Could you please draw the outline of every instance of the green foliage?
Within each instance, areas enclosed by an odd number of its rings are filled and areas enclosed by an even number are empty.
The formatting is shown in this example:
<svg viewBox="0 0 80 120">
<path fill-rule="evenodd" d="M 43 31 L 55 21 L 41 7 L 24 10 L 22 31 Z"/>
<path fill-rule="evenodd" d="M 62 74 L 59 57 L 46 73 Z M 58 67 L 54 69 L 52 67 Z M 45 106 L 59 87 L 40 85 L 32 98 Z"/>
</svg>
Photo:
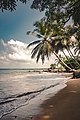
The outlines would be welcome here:
<svg viewBox="0 0 80 120">
<path fill-rule="evenodd" d="M 74 21 L 74 23 L 75 25 L 80 24 L 80 0 L 33 0 L 32 3 L 31 8 L 34 9 L 39 9 L 41 11 L 45 11 L 45 17 L 46 15 L 49 21 L 54 20 L 52 21 L 57 20 L 58 22 L 62 22 L 63 24 L 67 23 L 70 19 L 71 17 Z M 19 1 L 23 3 L 27 3 L 28 0 L 0 0 L 0 8 L 2 11 L 7 10 L 12 11 L 16 9 L 17 3 Z"/>
<path fill-rule="evenodd" d="M 3 12 L 5 10 L 13 11 L 16 10 L 17 2 L 19 1 L 26 4 L 27 0 L 0 0 L 0 8 L 2 11 Z"/>
<path fill-rule="evenodd" d="M 53 20 L 57 18 L 57 20 L 60 20 L 60 18 L 63 22 L 64 23 L 68 22 L 70 20 L 71 16 L 74 21 L 75 25 L 80 24 L 80 0 L 34 0 L 32 4 L 31 8 L 38 9 L 41 11 L 45 11 L 43 10 L 47 11 L 45 12 L 48 17 L 49 15 L 49 19 L 53 19 Z M 57 14 L 54 13 L 58 12 L 57 13 Z"/>
<path fill-rule="evenodd" d="M 56 69 L 56 64 L 55 63 L 50 65 L 50 69 L 54 69 L 52 70 Z"/>
<path fill-rule="evenodd" d="M 48 38 L 51 32 L 48 28 L 47 30 L 47 26 L 46 21 L 45 19 L 42 20 L 35 22 L 34 26 L 36 27 L 34 28 L 37 28 L 32 31 L 28 31 L 27 34 L 31 34 L 36 36 L 38 39 L 39 40 L 31 42 L 28 46 L 29 47 L 33 45 L 35 45 L 35 46 L 32 51 L 31 54 L 32 54 L 31 57 L 32 58 L 36 57 L 36 62 L 38 62 L 41 57 L 42 63 L 44 63 L 46 57 L 47 58 L 49 59 L 49 57 L 51 54 L 52 50 L 52 46 L 50 44 L 49 38 Z"/>
<path fill-rule="evenodd" d="M 63 60 L 70 68 L 75 69 L 75 70 L 80 69 L 80 66 L 77 65 L 73 58 L 69 58 L 69 59 L 64 58 L 64 60 Z M 62 65 L 68 72 L 68 68 L 66 67 L 62 64 Z M 77 60 L 80 64 L 80 59 L 78 58 L 74 59 Z"/>
<path fill-rule="evenodd" d="M 45 60 L 45 58 L 46 56 L 49 60 L 49 57 L 51 54 L 52 53 L 56 55 L 56 56 L 59 60 L 60 61 L 64 64 L 65 67 L 66 65 L 66 68 L 70 69 L 70 70 L 74 68 L 75 69 L 73 64 L 70 63 L 71 62 L 68 58 L 65 52 L 64 53 L 65 48 L 69 53 L 70 57 L 73 58 L 73 57 L 75 58 L 71 51 L 70 52 L 70 48 L 72 48 L 75 44 L 75 48 L 77 48 L 76 46 L 78 45 L 78 41 L 77 44 L 75 43 L 71 40 L 71 36 L 75 34 L 77 38 L 78 27 L 77 29 L 75 26 L 71 26 L 69 25 L 68 27 L 68 25 L 64 27 L 63 25 L 57 23 L 57 22 L 56 20 L 54 24 L 54 20 L 53 22 L 49 24 L 49 23 L 46 18 L 44 19 L 42 19 L 34 24 L 35 28 L 32 32 L 30 31 L 27 32 L 27 34 L 31 34 L 36 36 L 39 39 L 36 41 L 32 42 L 27 46 L 30 47 L 32 45 L 36 45 L 32 51 L 31 54 L 33 55 L 31 56 L 32 58 L 36 57 L 36 61 L 37 63 L 40 58 L 41 58 L 43 64 Z M 69 61 L 69 64 L 65 63 L 67 62 L 62 61 L 59 55 L 58 54 L 59 51 L 62 51 L 64 55 L 67 59 Z M 78 61 L 76 60 L 74 60 L 76 65 L 79 65 Z M 77 51 L 77 50 L 78 49 L 74 50 Z M 42 37 L 39 37 L 40 36 Z"/>
</svg>

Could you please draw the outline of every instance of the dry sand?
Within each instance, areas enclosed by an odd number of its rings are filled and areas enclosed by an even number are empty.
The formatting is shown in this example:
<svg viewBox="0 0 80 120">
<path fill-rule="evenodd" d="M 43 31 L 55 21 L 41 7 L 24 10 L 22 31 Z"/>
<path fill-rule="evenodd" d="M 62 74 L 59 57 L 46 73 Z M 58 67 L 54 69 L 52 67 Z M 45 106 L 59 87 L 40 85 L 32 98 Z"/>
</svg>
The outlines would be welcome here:
<svg viewBox="0 0 80 120">
<path fill-rule="evenodd" d="M 44 102 L 41 106 L 42 109 L 43 107 L 43 111 L 42 114 L 40 114 L 36 116 L 33 117 L 32 120 L 80 120 L 80 78 L 78 79 L 72 79 L 68 81 L 67 86 L 67 87 L 62 90 L 57 94 L 53 97 L 45 101 Z"/>
</svg>

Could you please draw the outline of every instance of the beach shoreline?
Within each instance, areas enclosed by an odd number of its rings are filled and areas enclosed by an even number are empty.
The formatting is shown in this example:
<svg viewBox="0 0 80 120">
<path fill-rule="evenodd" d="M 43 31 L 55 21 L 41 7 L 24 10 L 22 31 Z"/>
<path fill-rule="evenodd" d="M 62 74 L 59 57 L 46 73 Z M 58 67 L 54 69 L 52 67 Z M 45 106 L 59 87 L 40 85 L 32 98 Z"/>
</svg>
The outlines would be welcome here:
<svg viewBox="0 0 80 120">
<path fill-rule="evenodd" d="M 59 90 L 54 96 L 53 93 L 53 88 L 51 92 L 47 97 L 46 93 L 47 92 L 49 91 L 45 91 L 44 94 L 42 94 L 42 96 L 40 94 L 41 97 L 39 97 L 39 96 L 35 98 L 32 100 L 31 101 L 29 105 L 24 105 L 24 106 L 20 108 L 15 111 L 14 111 L 10 114 L 3 116 L 0 120 L 79 120 L 77 119 L 71 119 L 71 117 L 66 119 L 64 118 L 59 118 L 61 117 L 60 113 L 61 115 L 62 114 L 63 116 L 64 112 L 61 113 L 62 107 L 63 106 L 65 112 L 65 108 L 64 104 L 67 104 L 67 107 L 69 103 L 66 102 L 67 99 L 69 101 L 67 97 L 69 97 L 71 94 L 71 96 L 77 92 L 75 91 L 79 89 L 80 91 L 80 79 L 72 79 L 68 78 L 68 80 L 66 82 L 65 86 L 60 89 Z M 55 118 L 57 116 L 58 116 L 60 115 L 60 117 L 58 118 Z M 67 74 L 65 74 L 67 78 L 68 77 L 70 76 L 68 75 L 67 77 Z M 47 99 L 43 99 L 45 98 L 43 97 L 44 95 L 46 98 Z M 55 116 L 54 118 L 53 116 L 54 116 Z M 79 119 L 80 120 L 80 116 Z M 73 98 L 74 100 L 74 97 Z"/>
</svg>

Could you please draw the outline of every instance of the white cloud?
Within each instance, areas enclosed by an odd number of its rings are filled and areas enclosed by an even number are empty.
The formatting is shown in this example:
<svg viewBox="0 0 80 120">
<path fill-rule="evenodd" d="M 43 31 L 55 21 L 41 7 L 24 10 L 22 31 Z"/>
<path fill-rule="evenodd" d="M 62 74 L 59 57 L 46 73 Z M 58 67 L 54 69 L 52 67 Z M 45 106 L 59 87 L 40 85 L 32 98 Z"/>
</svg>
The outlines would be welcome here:
<svg viewBox="0 0 80 120">
<path fill-rule="evenodd" d="M 15 41 L 11 39 L 11 40 L 6 43 L 3 41 L 2 40 L 2 44 L 5 48 L 6 46 L 6 50 L 4 54 L 6 55 L 4 56 L 10 60 L 17 60 L 15 61 L 19 60 L 24 61 L 31 60 L 30 55 L 30 50 L 28 50 L 26 49 L 27 45 L 28 44 L 15 40 L 17 41 Z"/>
<path fill-rule="evenodd" d="M 24 67 L 22 68 L 27 67 L 48 67 L 50 64 L 54 62 L 53 58 L 49 58 L 51 59 L 48 61 L 46 60 L 44 65 L 41 64 L 41 60 L 37 65 L 35 59 L 31 59 L 31 51 L 33 47 L 32 47 L 28 49 L 26 48 L 28 44 L 24 43 L 20 41 L 11 39 L 10 41 L 5 42 L 2 40 L 0 44 L 6 49 L 1 53 L 0 51 L 0 67 Z"/>
</svg>

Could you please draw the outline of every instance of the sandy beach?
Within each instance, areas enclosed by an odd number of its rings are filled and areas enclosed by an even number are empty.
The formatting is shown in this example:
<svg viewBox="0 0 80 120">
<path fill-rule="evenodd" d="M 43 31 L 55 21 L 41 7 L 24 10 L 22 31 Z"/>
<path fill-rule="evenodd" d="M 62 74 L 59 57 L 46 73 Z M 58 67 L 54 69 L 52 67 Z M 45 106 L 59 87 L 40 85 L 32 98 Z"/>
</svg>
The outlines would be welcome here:
<svg viewBox="0 0 80 120">
<path fill-rule="evenodd" d="M 40 106 L 44 109 L 43 110 L 42 114 L 38 115 L 33 118 L 33 120 L 80 120 L 80 78 L 78 79 L 70 79 L 67 83 L 67 87 L 62 90 L 57 94 L 53 97 L 43 102 L 44 103 Z"/>
</svg>

